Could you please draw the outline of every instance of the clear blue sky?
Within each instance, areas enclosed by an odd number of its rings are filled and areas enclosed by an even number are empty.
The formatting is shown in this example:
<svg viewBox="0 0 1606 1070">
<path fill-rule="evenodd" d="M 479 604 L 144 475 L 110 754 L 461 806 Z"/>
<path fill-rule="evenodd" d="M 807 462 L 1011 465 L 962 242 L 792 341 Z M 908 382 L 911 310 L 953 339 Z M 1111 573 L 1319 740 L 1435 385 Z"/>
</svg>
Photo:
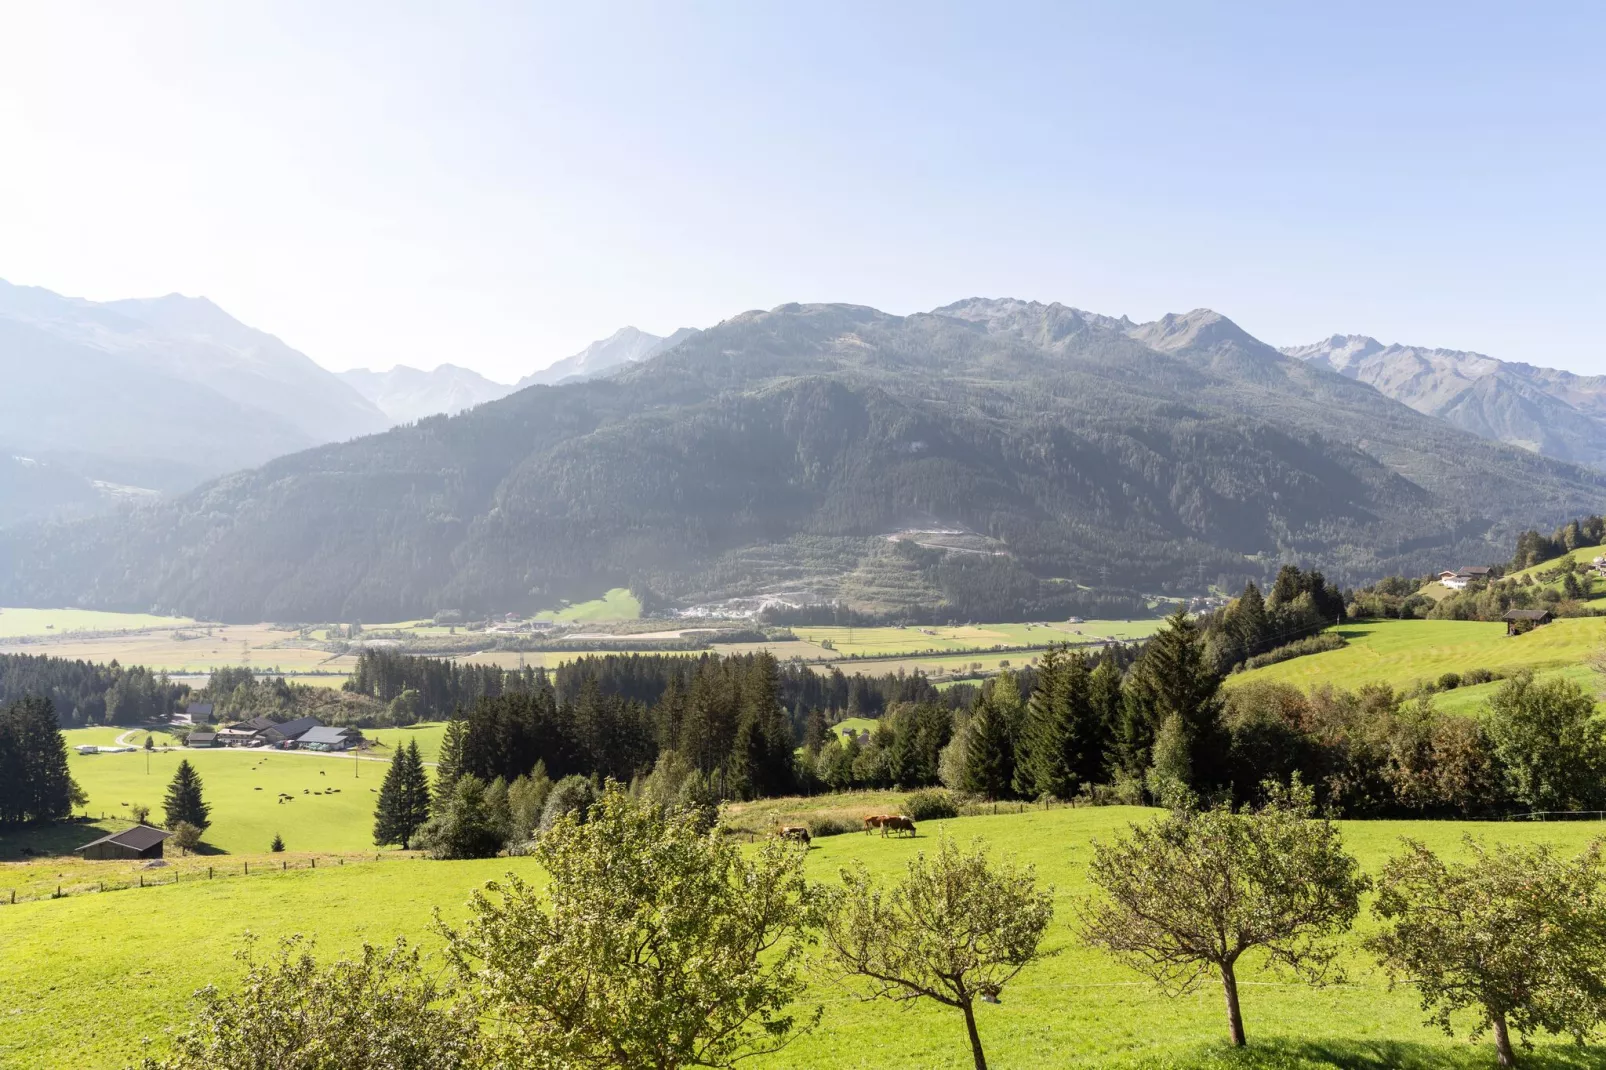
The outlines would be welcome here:
<svg viewBox="0 0 1606 1070">
<path fill-rule="evenodd" d="M 661 333 L 788 301 L 850 301 L 904 314 L 975 294 L 1052 300 L 1136 319 L 1208 305 L 1276 345 L 1350 332 L 1606 373 L 1602 335 L 1606 101 L 1603 5 L 1123 4 L 506 4 L 57 4 L 8 7 L 0 57 L 0 277 L 93 298 L 201 293 L 333 367 L 456 362 L 509 381 L 627 323 Z"/>
</svg>

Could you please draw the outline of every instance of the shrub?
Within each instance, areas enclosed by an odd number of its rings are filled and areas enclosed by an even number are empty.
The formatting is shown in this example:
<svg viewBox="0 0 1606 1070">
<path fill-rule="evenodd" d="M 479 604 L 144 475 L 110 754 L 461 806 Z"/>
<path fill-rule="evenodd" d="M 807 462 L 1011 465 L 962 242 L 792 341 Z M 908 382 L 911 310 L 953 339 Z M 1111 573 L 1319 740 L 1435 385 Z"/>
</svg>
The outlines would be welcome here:
<svg viewBox="0 0 1606 1070">
<path fill-rule="evenodd" d="M 1461 686 L 1475 686 L 1503 678 L 1502 674 L 1486 669 L 1480 668 L 1469 671 L 1461 676 L 1460 681 Z"/>
<path fill-rule="evenodd" d="M 958 803 L 950 791 L 939 789 L 928 789 L 912 793 L 905 801 L 902 812 L 916 821 L 930 821 L 957 817 L 959 813 Z"/>
<path fill-rule="evenodd" d="M 809 818 L 806 823 L 812 837 L 818 838 L 843 834 L 860 830 L 863 826 L 862 821 L 848 816 L 826 813 Z"/>
<path fill-rule="evenodd" d="M 1341 635 L 1335 632 L 1323 632 L 1323 633 L 1280 646 L 1261 654 L 1249 658 L 1243 664 L 1244 670 L 1251 670 L 1302 656 L 1338 649 L 1348 645 L 1347 640 Z"/>
<path fill-rule="evenodd" d="M 1460 675 L 1454 672 L 1446 672 L 1439 677 L 1437 683 L 1438 689 L 1442 691 L 1456 689 L 1461 685 L 1462 679 Z"/>
<path fill-rule="evenodd" d="M 598 800 L 598 793 L 589 779 L 576 774 L 564 777 L 553 786 L 547 796 L 539 827 L 543 832 L 551 827 L 563 816 L 570 813 L 577 814 L 577 820 L 583 823 L 591 806 Z"/>
</svg>

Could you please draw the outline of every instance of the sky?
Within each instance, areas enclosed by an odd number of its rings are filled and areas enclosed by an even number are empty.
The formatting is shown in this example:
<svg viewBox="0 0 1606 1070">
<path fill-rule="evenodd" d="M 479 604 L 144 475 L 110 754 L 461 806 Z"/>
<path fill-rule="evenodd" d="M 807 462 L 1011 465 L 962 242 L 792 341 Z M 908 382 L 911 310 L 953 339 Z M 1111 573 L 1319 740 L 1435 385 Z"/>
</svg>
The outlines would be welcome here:
<svg viewBox="0 0 1606 1070">
<path fill-rule="evenodd" d="M 1209 306 L 1279 346 L 1350 332 L 1602 374 L 1606 164 L 1606 5 L 810 3 L 96 3 L 0 1 L 0 278 L 98 300 L 179 292 L 204 296 L 332 368 L 456 363 L 509 382 L 627 324 L 662 334 L 793 301 L 844 301 L 905 314 L 975 295 L 1046 300 L 1139 320 Z"/>
</svg>

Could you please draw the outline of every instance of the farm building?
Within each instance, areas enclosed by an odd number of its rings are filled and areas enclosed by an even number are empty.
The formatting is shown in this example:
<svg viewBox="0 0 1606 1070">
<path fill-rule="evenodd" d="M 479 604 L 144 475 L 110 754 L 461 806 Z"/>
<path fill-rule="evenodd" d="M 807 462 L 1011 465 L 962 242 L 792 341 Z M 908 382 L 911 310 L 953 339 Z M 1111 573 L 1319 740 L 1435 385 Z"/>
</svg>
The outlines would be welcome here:
<svg viewBox="0 0 1606 1070">
<path fill-rule="evenodd" d="M 297 746 L 316 751 L 343 751 L 361 742 L 362 738 L 360 730 L 347 727 L 341 728 L 320 726 L 306 731 L 296 740 Z"/>
<path fill-rule="evenodd" d="M 185 739 L 185 745 L 191 747 L 211 748 L 218 747 L 222 745 L 218 738 L 218 734 L 214 732 L 192 731 Z"/>
<path fill-rule="evenodd" d="M 275 744 L 298 739 L 308 731 L 322 727 L 323 723 L 315 717 L 308 716 L 280 724 L 270 724 L 262 730 L 261 735 L 265 741 Z"/>
<path fill-rule="evenodd" d="M 174 718 L 176 721 L 196 724 L 207 723 L 211 721 L 215 707 L 213 703 L 207 702 L 192 702 L 187 707 L 184 713 Z"/>
<path fill-rule="evenodd" d="M 1490 572 L 1490 568 L 1483 566 L 1468 566 L 1455 571 L 1444 571 L 1439 574 L 1439 582 L 1444 586 L 1453 590 L 1465 589 L 1471 581 L 1487 579 Z"/>
<path fill-rule="evenodd" d="M 163 842 L 173 833 L 143 825 L 137 825 L 132 828 L 108 835 L 76 849 L 85 859 L 102 860 L 156 859 L 163 857 Z"/>
<path fill-rule="evenodd" d="M 1507 625 L 1507 636 L 1520 635 L 1536 627 L 1550 623 L 1553 619 L 1552 613 L 1548 610 L 1524 609 L 1514 609 L 1506 612 L 1503 617 Z"/>
</svg>

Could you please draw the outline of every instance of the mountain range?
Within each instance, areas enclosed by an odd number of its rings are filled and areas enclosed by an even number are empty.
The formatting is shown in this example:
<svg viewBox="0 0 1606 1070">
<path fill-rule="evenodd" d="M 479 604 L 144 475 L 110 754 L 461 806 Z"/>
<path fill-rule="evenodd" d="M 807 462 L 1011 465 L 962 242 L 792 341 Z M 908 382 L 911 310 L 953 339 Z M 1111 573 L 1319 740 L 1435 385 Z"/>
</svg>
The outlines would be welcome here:
<svg viewBox="0 0 1606 1070">
<path fill-rule="evenodd" d="M 426 372 L 400 365 L 384 373 L 361 369 L 333 374 L 277 338 L 238 321 L 209 300 L 174 294 L 158 298 L 96 302 L 0 281 L 0 373 L 7 387 L 0 395 L 0 527 L 44 519 L 88 516 L 157 495 L 184 492 L 211 478 L 317 445 L 349 439 L 440 413 L 454 413 L 519 390 L 448 363 Z M 532 376 L 526 382 L 572 381 L 602 375 L 663 351 L 696 332 L 685 328 L 666 338 L 627 328 Z"/>
<path fill-rule="evenodd" d="M 89 512 L 140 493 L 184 490 L 205 479 L 319 444 L 379 431 L 390 425 L 382 412 L 326 370 L 276 337 L 242 324 L 205 299 L 173 295 L 152 299 L 94 302 L 0 282 L 0 430 L 0 526 L 43 514 Z"/>
<path fill-rule="evenodd" d="M 1606 468 L 1606 379 L 1500 360 L 1474 352 L 1385 344 L 1365 335 L 1335 335 L 1319 343 L 1282 349 L 1285 354 L 1311 362 L 1371 385 L 1388 396 L 1481 437 L 1517 445 L 1551 457 Z"/>
<path fill-rule="evenodd" d="M 1503 557 L 1516 530 L 1602 509 L 1606 474 L 1472 435 L 1313 360 L 1284 355 L 1209 309 L 1138 323 L 1053 304 L 976 298 L 906 317 L 848 304 L 793 305 L 739 314 L 648 359 L 624 360 L 611 375 L 527 388 L 453 416 L 433 416 L 378 434 L 303 451 L 116 515 L 0 531 L 0 604 L 157 608 L 229 620 L 405 619 L 444 611 L 531 610 L 626 583 L 655 606 L 787 604 L 801 614 L 826 604 L 883 619 L 1013 619 L 1051 613 L 1134 610 L 1142 592 L 1182 591 L 1264 577 L 1286 560 L 1318 565 L 1340 582 Z"/>
</svg>

